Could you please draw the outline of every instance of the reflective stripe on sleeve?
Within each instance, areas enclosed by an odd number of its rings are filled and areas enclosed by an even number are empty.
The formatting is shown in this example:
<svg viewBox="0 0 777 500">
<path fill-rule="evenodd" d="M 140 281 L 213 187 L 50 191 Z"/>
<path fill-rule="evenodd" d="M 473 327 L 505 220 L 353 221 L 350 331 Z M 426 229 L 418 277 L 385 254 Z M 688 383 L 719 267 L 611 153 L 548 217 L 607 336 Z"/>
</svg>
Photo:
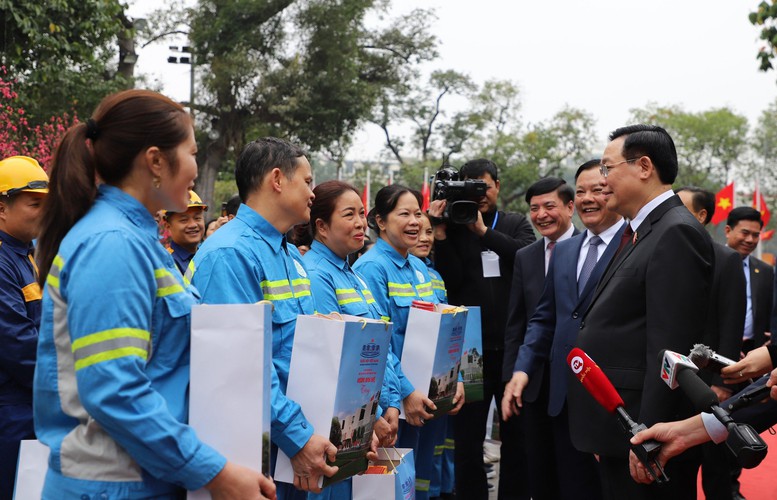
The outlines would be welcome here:
<svg viewBox="0 0 777 500">
<path fill-rule="evenodd" d="M 184 284 L 188 287 L 191 283 L 191 281 L 195 272 L 196 268 L 195 263 L 194 265 L 194 260 L 192 259 L 187 267 L 186 271 L 183 277 Z"/>
<path fill-rule="evenodd" d="M 137 356 L 147 361 L 150 348 L 150 333 L 145 330 L 130 328 L 117 328 L 94 333 L 72 341 L 72 350 L 74 357 L 76 371 L 101 362 L 131 356 Z"/>
<path fill-rule="evenodd" d="M 408 297 L 413 297 L 417 295 L 413 288 L 412 284 L 406 283 L 398 283 L 388 282 L 387 284 L 389 296 Z"/>
<path fill-rule="evenodd" d="M 311 296 L 310 287 L 310 280 L 305 278 L 299 278 L 301 279 L 296 279 L 291 282 L 294 297 Z"/>
<path fill-rule="evenodd" d="M 156 280 L 157 288 L 156 297 L 164 297 L 172 294 L 184 292 L 183 286 L 179 282 L 167 269 L 162 268 L 154 270 L 154 275 Z"/>
<path fill-rule="evenodd" d="M 446 291 L 444 281 L 435 279 L 431 279 L 433 280 L 431 281 L 433 289 L 437 290 Z"/>
<path fill-rule="evenodd" d="M 432 282 L 425 283 L 416 285 L 417 292 L 419 297 L 425 297 L 432 296 L 434 293 L 432 289 Z"/>
<path fill-rule="evenodd" d="M 357 293 L 355 289 L 335 289 L 336 296 L 338 305 L 342 306 L 348 304 L 356 302 L 361 302 L 362 300 L 361 296 Z"/>
<path fill-rule="evenodd" d="M 369 304 L 375 303 L 375 300 L 373 296 L 369 290 L 365 289 L 361 291 L 368 305 Z"/>
<path fill-rule="evenodd" d="M 46 281 L 47 284 L 53 287 L 59 288 L 60 284 L 60 279 L 59 279 L 62 267 L 64 267 L 64 262 L 60 255 L 56 255 L 52 262 Z"/>
<path fill-rule="evenodd" d="M 288 280 L 279 280 L 271 281 L 265 280 L 260 282 L 260 285 L 264 298 L 271 301 L 288 299 L 293 297 L 291 286 Z"/>
</svg>

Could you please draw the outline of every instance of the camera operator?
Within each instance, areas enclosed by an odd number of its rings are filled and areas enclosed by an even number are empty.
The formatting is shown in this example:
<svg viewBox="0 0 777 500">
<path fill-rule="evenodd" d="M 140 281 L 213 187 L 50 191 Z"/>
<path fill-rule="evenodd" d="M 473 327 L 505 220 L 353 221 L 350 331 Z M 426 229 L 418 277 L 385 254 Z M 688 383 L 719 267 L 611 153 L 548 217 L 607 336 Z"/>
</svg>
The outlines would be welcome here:
<svg viewBox="0 0 777 500">
<path fill-rule="evenodd" d="M 482 311 L 483 367 L 484 400 L 466 403 L 458 415 L 453 418 L 455 430 L 455 472 L 457 497 L 477 500 L 489 497 L 483 462 L 483 445 L 490 402 L 493 397 L 501 401 L 505 385 L 501 376 L 507 308 L 513 273 L 513 262 L 516 251 L 534 241 L 535 237 L 531 226 L 525 215 L 496 210 L 500 186 L 496 163 L 486 159 L 478 159 L 464 163 L 458 175 L 463 180 L 479 179 L 486 184 L 485 195 L 476 200 L 478 209 L 477 220 L 469 224 L 456 224 L 442 219 L 447 202 L 443 199 L 433 201 L 429 210 L 430 216 L 437 218 L 435 226 L 435 248 L 436 266 L 445 281 L 451 304 L 480 306 Z M 500 420 L 501 448 L 501 470 L 510 472 L 500 475 L 499 498 L 528 498 L 528 484 L 522 434 L 516 421 L 504 422 Z"/>
</svg>

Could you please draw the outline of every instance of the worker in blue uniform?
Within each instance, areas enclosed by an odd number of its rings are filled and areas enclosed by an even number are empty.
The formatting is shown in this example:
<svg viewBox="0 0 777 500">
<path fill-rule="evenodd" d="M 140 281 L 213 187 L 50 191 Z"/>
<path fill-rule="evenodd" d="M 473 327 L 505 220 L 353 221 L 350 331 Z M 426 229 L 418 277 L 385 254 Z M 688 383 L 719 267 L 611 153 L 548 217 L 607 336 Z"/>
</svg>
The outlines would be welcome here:
<svg viewBox="0 0 777 500">
<path fill-rule="evenodd" d="M 275 486 L 259 472 L 235 464 L 200 440 L 186 423 L 188 411 L 190 309 L 197 300 L 194 290 L 186 286 L 169 253 L 158 242 L 154 214 L 163 209 L 182 211 L 197 173 L 196 146 L 191 118 L 180 105 L 159 94 L 142 90 L 129 90 L 106 97 L 89 120 L 69 128 L 58 147 L 52 169 L 50 190 L 44 210 L 38 247 L 40 274 L 45 283 L 34 384 L 34 413 L 37 438 L 50 448 L 49 466 L 42 495 L 44 499 L 178 499 L 187 490 L 208 489 L 214 498 L 275 499 Z"/>
<path fill-rule="evenodd" d="M 237 161 L 235 175 L 240 196 L 243 201 L 235 218 L 206 240 L 195 255 L 184 277 L 200 291 L 203 302 L 212 304 L 245 303 L 268 300 L 273 303 L 272 323 L 273 373 L 271 430 L 272 443 L 289 457 L 295 474 L 294 485 L 278 482 L 278 499 L 306 498 L 306 491 L 320 491 L 318 480 L 321 475 L 332 476 L 338 468 L 326 465 L 325 456 L 334 461 L 337 449 L 327 439 L 316 434 L 297 403 L 285 396 L 297 316 L 314 314 L 309 278 L 297 249 L 285 239 L 285 234 L 294 226 L 308 221 L 314 196 L 310 186 L 312 179 L 311 167 L 302 150 L 286 141 L 274 138 L 262 138 L 247 144 Z"/>
<path fill-rule="evenodd" d="M 311 247 L 302 258 L 310 277 L 312 294 L 317 312 L 324 314 L 334 313 L 377 319 L 389 319 L 379 309 L 363 278 L 354 272 L 347 260 L 349 255 L 361 249 L 367 228 L 364 207 L 359 194 L 353 186 L 344 182 L 333 180 L 320 184 L 314 189 L 315 199 L 311 209 L 309 229 L 313 236 Z M 374 428 L 380 446 L 391 446 L 395 442 L 399 416 L 399 387 L 398 380 L 393 372 L 393 354 L 388 354 L 391 358 L 386 369 L 380 397 L 380 412 Z M 324 489 L 320 494 L 309 494 L 309 500 L 351 498 L 351 480 L 347 479 Z"/>
<path fill-rule="evenodd" d="M 34 439 L 32 407 L 32 386 L 41 313 L 41 291 L 38 281 L 37 267 L 33 258 L 33 241 L 38 234 L 42 203 L 48 191 L 48 177 L 35 159 L 24 156 L 13 156 L 0 161 L 0 498 L 9 498 L 13 495 L 17 460 L 21 439 Z"/>
<path fill-rule="evenodd" d="M 186 211 L 181 212 L 163 211 L 164 225 L 170 236 L 168 251 L 172 256 L 181 274 L 185 273 L 192 258 L 204 238 L 205 228 L 205 213 L 208 207 L 195 191 L 189 190 L 189 200 Z"/>
</svg>

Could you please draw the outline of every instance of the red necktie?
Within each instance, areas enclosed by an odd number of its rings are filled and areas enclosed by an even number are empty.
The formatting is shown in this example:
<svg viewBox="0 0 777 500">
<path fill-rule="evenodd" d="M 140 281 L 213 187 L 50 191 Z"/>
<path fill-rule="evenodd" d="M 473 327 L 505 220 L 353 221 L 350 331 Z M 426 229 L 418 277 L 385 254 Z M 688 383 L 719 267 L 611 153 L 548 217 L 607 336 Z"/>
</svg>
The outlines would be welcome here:
<svg viewBox="0 0 777 500">
<path fill-rule="evenodd" d="M 622 250 L 627 244 L 631 239 L 633 234 L 633 230 L 630 224 L 628 224 L 622 235 L 618 248 L 614 257 L 613 258 L 617 257 Z"/>
</svg>

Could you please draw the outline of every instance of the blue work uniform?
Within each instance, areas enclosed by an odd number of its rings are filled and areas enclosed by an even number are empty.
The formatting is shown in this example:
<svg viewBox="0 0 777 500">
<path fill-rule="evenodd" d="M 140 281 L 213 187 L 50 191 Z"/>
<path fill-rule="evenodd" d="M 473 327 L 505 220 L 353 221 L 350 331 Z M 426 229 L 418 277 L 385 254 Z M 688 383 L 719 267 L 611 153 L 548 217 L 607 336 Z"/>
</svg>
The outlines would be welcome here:
<svg viewBox="0 0 777 500">
<path fill-rule="evenodd" d="M 41 290 L 37 282 L 38 277 L 37 268 L 33 259 L 33 245 L 18 240 L 0 230 L 0 498 L 11 498 L 13 491 L 20 440 L 34 438 L 32 407 L 32 386 L 41 313 Z"/>
<path fill-rule="evenodd" d="M 387 312 L 394 326 L 391 342 L 393 352 L 398 356 L 394 369 L 399 379 L 401 399 L 405 398 L 415 389 L 402 372 L 400 362 L 410 307 L 415 299 L 439 304 L 432 287 L 432 279 L 424 263 L 412 254 L 404 257 L 400 254 L 383 239 L 379 238 L 374 246 L 355 262 L 354 269 L 364 277 L 379 307 Z M 434 439 L 438 434 L 439 418 L 424 424 L 422 428 L 410 426 L 405 420 L 400 421 L 400 428 L 397 447 L 413 448 L 416 459 L 416 500 L 425 500 L 429 498 L 429 489 L 433 473 Z"/>
<path fill-rule="evenodd" d="M 305 267 L 309 274 L 313 299 L 318 313 L 327 314 L 332 312 L 375 319 L 389 319 L 379 309 L 363 278 L 356 274 L 346 260 L 341 258 L 320 241 L 314 240 L 309 251 L 302 257 Z M 393 354 L 390 350 L 380 397 L 380 407 L 384 411 L 391 406 L 399 409 L 399 389 L 398 380 L 393 371 Z M 339 499 L 351 497 L 351 478 L 324 489 L 320 494 L 308 494 L 308 500 Z"/>
<path fill-rule="evenodd" d="M 273 303 L 272 324 L 273 366 L 271 428 L 271 441 L 292 459 L 304 446 L 313 434 L 313 427 L 305 417 L 299 405 L 285 396 L 288 378 L 297 316 L 314 314 L 314 306 L 310 290 L 310 283 L 299 252 L 291 243 L 262 216 L 245 204 L 241 204 L 235 218 L 217 231 L 203 243 L 189 265 L 183 280 L 189 280 L 200 291 L 203 303 L 218 304 L 254 303 L 261 300 L 268 300 Z M 304 492 L 298 492 L 288 484 L 278 482 L 278 499 L 305 498 Z"/>
<path fill-rule="evenodd" d="M 135 198 L 115 187 L 102 185 L 93 207 L 70 230 L 61 243 L 46 280 L 34 385 L 34 411 L 37 437 L 51 449 L 43 499 L 99 499 L 180 498 L 181 488 L 196 490 L 208 483 L 223 469 L 227 459 L 199 440 L 187 422 L 188 411 L 190 309 L 197 301 L 194 289 L 186 288 L 170 254 L 157 241 L 157 225 L 149 212 Z"/>
<path fill-rule="evenodd" d="M 181 274 L 185 273 L 194 254 L 185 249 L 181 246 L 171 240 L 169 244 L 168 252 L 171 254 L 175 262 L 176 266 L 179 270 Z"/>
</svg>

